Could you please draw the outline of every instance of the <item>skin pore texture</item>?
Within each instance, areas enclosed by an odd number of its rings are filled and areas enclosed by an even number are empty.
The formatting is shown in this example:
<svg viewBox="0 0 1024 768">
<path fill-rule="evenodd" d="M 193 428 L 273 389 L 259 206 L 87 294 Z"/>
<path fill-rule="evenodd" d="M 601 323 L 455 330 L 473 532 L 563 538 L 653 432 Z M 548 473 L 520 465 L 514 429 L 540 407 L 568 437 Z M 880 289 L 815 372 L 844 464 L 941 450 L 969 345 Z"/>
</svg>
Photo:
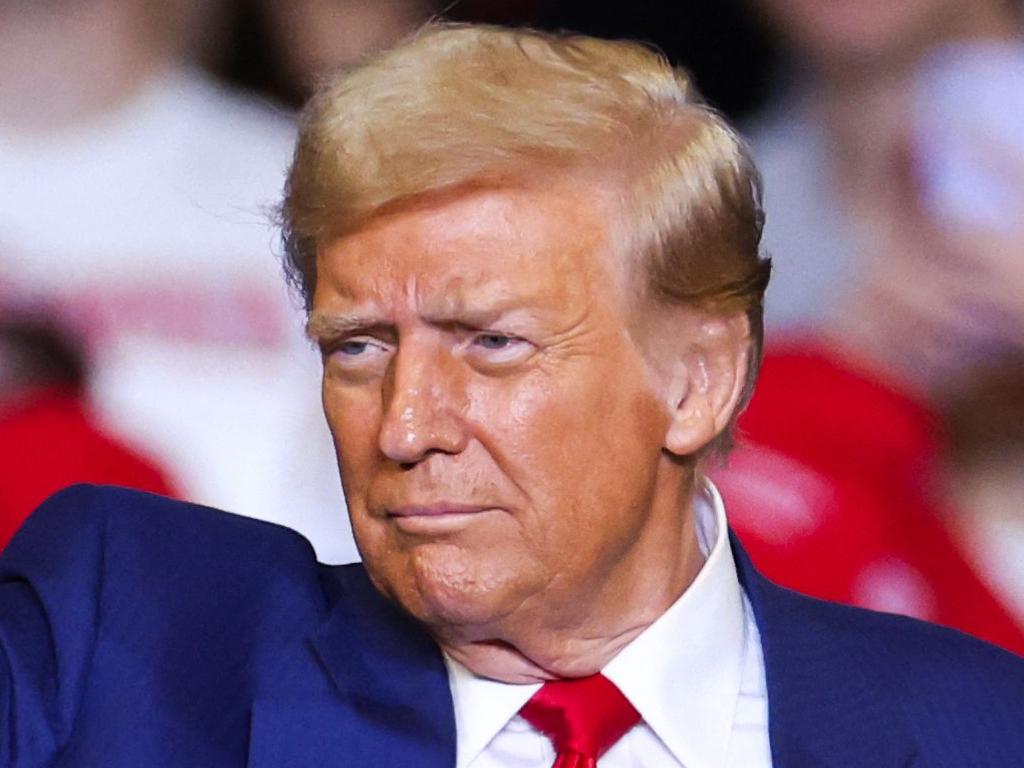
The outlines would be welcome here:
<svg viewBox="0 0 1024 768">
<path fill-rule="evenodd" d="M 722 318 L 641 298 L 626 260 L 616 253 L 612 196 L 597 185 L 575 181 L 467 190 L 428 197 L 373 218 L 364 227 L 321 246 L 308 331 L 324 354 L 323 400 L 339 461 L 357 544 L 375 586 L 424 624 L 446 652 L 480 676 L 516 683 L 593 674 L 667 609 L 693 580 L 703 563 L 692 516 L 693 455 L 725 427 L 742 388 L 748 336 L 745 318 Z"/>
</svg>

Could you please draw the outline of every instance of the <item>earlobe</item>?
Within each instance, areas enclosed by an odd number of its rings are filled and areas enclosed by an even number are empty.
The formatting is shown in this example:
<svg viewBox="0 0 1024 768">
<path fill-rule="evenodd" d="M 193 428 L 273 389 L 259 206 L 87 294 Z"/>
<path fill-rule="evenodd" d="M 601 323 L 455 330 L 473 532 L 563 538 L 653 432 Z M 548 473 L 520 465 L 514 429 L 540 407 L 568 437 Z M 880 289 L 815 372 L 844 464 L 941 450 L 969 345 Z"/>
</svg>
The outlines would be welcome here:
<svg viewBox="0 0 1024 768">
<path fill-rule="evenodd" d="M 750 341 L 749 325 L 744 315 L 704 318 L 699 322 L 693 343 L 681 356 L 680 364 L 674 367 L 671 387 L 670 420 L 665 438 L 665 449 L 674 455 L 682 457 L 695 454 L 709 444 L 728 426 L 742 394 L 747 373 L 747 359 Z"/>
<path fill-rule="evenodd" d="M 715 421 L 709 398 L 707 367 L 697 350 L 692 350 L 686 363 L 678 366 L 676 371 L 683 377 L 681 381 L 673 377 L 672 390 L 673 398 L 670 404 L 670 419 L 665 439 L 665 449 L 680 458 L 695 453 L 715 437 Z"/>
</svg>

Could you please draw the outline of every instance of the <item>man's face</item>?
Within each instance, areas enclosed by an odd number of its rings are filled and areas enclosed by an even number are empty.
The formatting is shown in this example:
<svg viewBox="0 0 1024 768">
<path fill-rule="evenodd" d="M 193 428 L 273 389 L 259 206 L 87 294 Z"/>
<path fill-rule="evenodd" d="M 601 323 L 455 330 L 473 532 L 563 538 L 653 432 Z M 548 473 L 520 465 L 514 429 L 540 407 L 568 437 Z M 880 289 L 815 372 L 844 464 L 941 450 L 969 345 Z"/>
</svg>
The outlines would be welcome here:
<svg viewBox="0 0 1024 768">
<path fill-rule="evenodd" d="M 585 610 L 586 602 L 660 534 L 649 513 L 669 415 L 628 329 L 633 317 L 626 270 L 611 252 L 608 212 L 594 189 L 581 185 L 475 191 L 386 215 L 320 249 L 310 329 L 324 351 L 323 396 L 358 546 L 374 583 L 417 617 L 438 628 L 476 628 L 485 633 L 518 613 Z M 674 510 L 674 524 L 681 524 L 683 510 Z"/>
</svg>

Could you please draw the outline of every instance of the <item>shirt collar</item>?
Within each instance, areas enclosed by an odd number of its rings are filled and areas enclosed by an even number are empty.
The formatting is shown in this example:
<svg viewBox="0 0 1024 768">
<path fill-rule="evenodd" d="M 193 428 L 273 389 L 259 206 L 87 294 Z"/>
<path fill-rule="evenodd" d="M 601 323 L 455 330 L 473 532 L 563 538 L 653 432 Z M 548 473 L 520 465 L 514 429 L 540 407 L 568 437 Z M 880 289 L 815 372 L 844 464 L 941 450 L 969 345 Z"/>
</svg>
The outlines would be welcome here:
<svg viewBox="0 0 1024 768">
<path fill-rule="evenodd" d="M 725 765 L 743 673 L 747 637 L 743 595 L 729 543 L 724 506 L 716 489 L 708 480 L 694 502 L 698 538 L 708 558 L 692 584 L 664 614 L 609 662 L 603 671 L 639 711 L 643 719 L 681 764 L 695 768 Z"/>
<path fill-rule="evenodd" d="M 695 495 L 694 510 L 698 540 L 707 559 L 693 582 L 667 611 L 609 662 L 602 672 L 617 685 L 680 764 L 700 768 L 725 764 L 746 653 L 746 621 L 742 591 L 729 544 L 724 505 L 712 482 L 705 480 L 701 492 Z M 513 685 L 478 677 L 456 661 L 445 656 L 455 712 L 458 768 L 466 768 L 514 717 L 541 685 Z"/>
<path fill-rule="evenodd" d="M 504 683 L 477 676 L 460 663 L 445 654 L 444 658 L 448 670 L 455 714 L 457 749 L 456 768 L 466 768 L 506 726 L 539 688 L 540 684 L 519 685 Z"/>
</svg>

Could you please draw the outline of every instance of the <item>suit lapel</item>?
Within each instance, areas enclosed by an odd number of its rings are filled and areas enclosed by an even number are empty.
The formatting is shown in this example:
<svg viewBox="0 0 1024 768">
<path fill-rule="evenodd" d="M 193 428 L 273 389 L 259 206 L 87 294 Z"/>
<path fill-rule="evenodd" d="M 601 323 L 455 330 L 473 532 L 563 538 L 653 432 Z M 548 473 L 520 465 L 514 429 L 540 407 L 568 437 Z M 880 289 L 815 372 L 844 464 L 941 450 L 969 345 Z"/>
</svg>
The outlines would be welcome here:
<svg viewBox="0 0 1024 768">
<path fill-rule="evenodd" d="M 359 565 L 333 569 L 327 589 L 339 593 L 328 619 L 308 642 L 307 651 L 313 662 L 309 674 L 320 679 L 319 687 L 276 694 L 257 701 L 253 708 L 249 762 L 250 768 L 319 768 L 369 766 L 384 768 L 413 765 L 424 768 L 452 768 L 455 764 L 455 722 L 447 675 L 440 651 L 424 630 L 378 594 Z M 323 685 L 325 672 L 330 684 Z"/>
<path fill-rule="evenodd" d="M 871 665 L 863 644 L 856 643 L 842 626 L 852 609 L 829 606 L 785 590 L 768 581 L 758 573 L 733 534 L 732 546 L 741 582 L 753 608 L 763 647 L 769 704 L 769 728 L 774 768 L 801 768 L 811 766 L 842 768 L 905 768 L 914 762 L 915 747 L 892 695 Z"/>
<path fill-rule="evenodd" d="M 317 768 L 369 766 L 389 767 L 450 768 L 455 764 L 455 722 L 447 675 L 439 649 L 420 627 L 377 593 L 360 566 L 333 569 L 327 586 L 337 594 L 327 620 L 295 657 L 301 661 L 283 664 L 273 694 L 256 700 L 253 710 L 249 756 L 249 768 Z M 771 584 L 758 573 L 734 536 L 733 549 L 741 582 L 753 608 L 761 636 L 768 689 L 770 738 L 774 768 L 906 768 L 913 763 L 915 749 L 891 694 L 878 679 L 864 650 L 871 640 L 858 645 L 842 627 L 849 609 L 824 606 Z"/>
</svg>

